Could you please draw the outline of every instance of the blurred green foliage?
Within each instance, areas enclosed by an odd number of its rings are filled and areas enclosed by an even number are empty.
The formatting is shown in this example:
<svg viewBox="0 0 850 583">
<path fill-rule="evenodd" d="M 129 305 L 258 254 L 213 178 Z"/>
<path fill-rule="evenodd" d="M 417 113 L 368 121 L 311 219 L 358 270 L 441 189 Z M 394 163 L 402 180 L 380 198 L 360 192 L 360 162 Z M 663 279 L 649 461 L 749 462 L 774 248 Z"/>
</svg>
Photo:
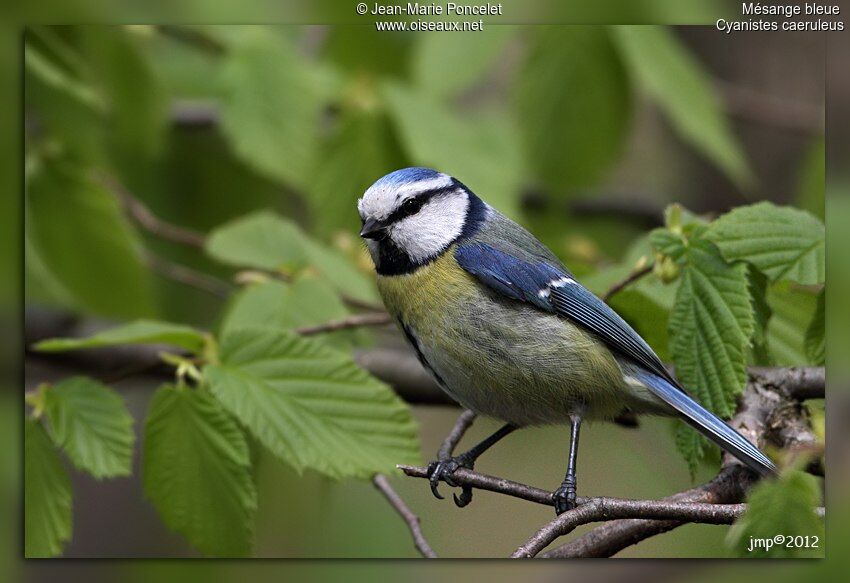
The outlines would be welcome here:
<svg viewBox="0 0 850 583">
<path fill-rule="evenodd" d="M 208 325 L 209 297 L 199 300 L 148 274 L 137 234 L 129 232 L 98 177 L 100 172 L 120 183 L 166 219 L 204 230 L 263 205 L 281 210 L 324 241 L 356 229 L 355 200 L 376 177 L 404 165 L 430 165 L 457 176 L 508 215 L 520 217 L 524 192 L 534 188 L 553 201 L 572 199 L 603 178 L 625 147 L 637 91 L 657 101 L 682 137 L 736 179 L 748 168 L 699 64 L 669 31 L 652 27 L 631 32 L 627 27 L 490 27 L 479 35 L 411 35 L 378 33 L 369 27 L 156 27 L 38 26 L 28 29 L 25 42 L 28 182 L 28 281 L 31 295 L 108 316 L 166 316 Z M 141 234 L 149 250 L 208 267 L 199 259 Z M 543 239 L 558 249 L 562 222 L 546 227 L 536 218 Z M 80 207 L 76 210 L 53 203 L 60 190 Z M 71 252 L 80 245 L 103 248 L 102 253 Z M 108 289 L 97 275 L 110 272 Z M 667 61 L 655 62 L 660 45 Z"/>
<path fill-rule="evenodd" d="M 491 204 L 528 224 L 600 295 L 634 271 L 654 266 L 650 274 L 611 298 L 612 305 L 641 333 L 705 404 L 724 417 L 731 415 L 749 364 L 802 364 L 823 362 L 824 309 L 823 141 L 818 138 L 800 171 L 799 210 L 765 203 L 738 208 L 711 222 L 673 205 L 662 228 L 652 232 L 620 220 L 585 221 L 553 212 L 605 180 L 628 147 L 639 102 L 649 99 L 682 142 L 744 190 L 754 184 L 753 171 L 731 128 L 707 71 L 671 30 L 657 27 L 495 26 L 478 35 L 376 33 L 372 27 L 142 26 L 35 26 L 25 36 L 26 301 L 113 319 L 146 318 L 84 340 L 54 339 L 35 348 L 54 351 L 123 344 L 166 343 L 175 349 L 162 357 L 175 370 L 176 382 L 159 388 L 147 413 L 144 458 L 144 490 L 166 524 L 208 555 L 240 556 L 251 553 L 257 505 L 252 447 L 300 472 L 309 468 L 325 476 L 365 478 L 421 455 L 411 412 L 389 389 L 353 365 L 351 350 L 373 341 L 362 331 L 344 331 L 305 340 L 292 330 L 343 317 L 377 302 L 370 265 L 357 239 L 356 200 L 376 178 L 399 167 L 424 164 L 456 176 Z M 99 477 L 122 475 L 133 436 L 121 399 L 111 389 L 84 379 L 76 390 L 59 383 L 32 393 L 26 434 L 27 556 L 59 555 L 70 534 L 70 486 L 57 447 L 81 469 Z M 164 221 L 199 231 L 200 244 L 182 245 L 127 205 L 127 192 Z M 679 428 L 676 440 L 693 473 L 707 457 L 709 445 L 692 430 Z M 242 286 L 224 300 L 197 283 L 199 275 L 217 278 L 216 289 Z M 82 415 L 78 405 L 88 399 L 105 415 Z"/>
</svg>

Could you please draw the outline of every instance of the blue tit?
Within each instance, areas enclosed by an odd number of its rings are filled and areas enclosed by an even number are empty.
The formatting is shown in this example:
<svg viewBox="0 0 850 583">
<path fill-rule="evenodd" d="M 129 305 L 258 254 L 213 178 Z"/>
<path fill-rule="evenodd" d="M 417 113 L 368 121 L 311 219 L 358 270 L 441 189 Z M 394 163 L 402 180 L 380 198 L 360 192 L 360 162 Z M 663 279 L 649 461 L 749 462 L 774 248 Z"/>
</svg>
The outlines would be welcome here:
<svg viewBox="0 0 850 583">
<path fill-rule="evenodd" d="M 479 414 L 500 419 L 507 424 L 481 444 L 454 458 L 430 464 L 431 487 L 436 496 L 439 479 L 452 485 L 451 474 L 459 467 L 472 468 L 477 456 L 520 426 L 570 423 L 571 435 L 566 476 L 553 495 L 558 514 L 575 506 L 577 450 L 582 419 L 609 420 L 624 412 L 678 416 L 759 474 L 774 474 L 775 466 L 758 448 L 687 394 L 651 348 L 615 311 L 581 285 L 557 257 L 528 231 L 496 210 L 451 176 L 426 168 L 407 168 L 390 173 L 376 181 L 358 202 L 363 237 L 375 266 L 378 289 L 387 308 L 422 363 L 443 390 L 463 406 Z M 467 491 L 455 501 L 460 505 L 468 503 L 472 493 Z"/>
</svg>

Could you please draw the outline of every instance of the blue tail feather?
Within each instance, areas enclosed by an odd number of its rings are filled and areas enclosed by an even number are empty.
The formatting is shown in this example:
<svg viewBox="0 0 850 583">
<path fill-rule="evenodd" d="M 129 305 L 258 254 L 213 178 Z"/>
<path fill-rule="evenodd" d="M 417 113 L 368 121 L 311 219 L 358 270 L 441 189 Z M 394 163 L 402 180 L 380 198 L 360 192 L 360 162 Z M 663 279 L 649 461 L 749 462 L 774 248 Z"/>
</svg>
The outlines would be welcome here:
<svg viewBox="0 0 850 583">
<path fill-rule="evenodd" d="M 762 475 L 768 475 L 777 473 L 776 465 L 755 446 L 725 422 L 702 406 L 683 391 L 666 380 L 651 373 L 647 372 L 639 375 L 640 380 L 657 396 L 678 412 L 682 418 L 701 433 L 749 467 Z"/>
</svg>

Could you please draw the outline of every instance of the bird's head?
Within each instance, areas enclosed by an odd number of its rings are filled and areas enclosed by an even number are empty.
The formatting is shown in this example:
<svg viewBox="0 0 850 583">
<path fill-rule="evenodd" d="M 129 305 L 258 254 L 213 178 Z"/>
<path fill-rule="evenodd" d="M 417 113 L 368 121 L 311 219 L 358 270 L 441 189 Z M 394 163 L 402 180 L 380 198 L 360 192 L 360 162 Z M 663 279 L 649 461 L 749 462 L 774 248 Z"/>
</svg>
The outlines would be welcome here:
<svg viewBox="0 0 850 583">
<path fill-rule="evenodd" d="M 386 274 L 408 273 L 438 257 L 456 241 L 471 234 L 485 217 L 488 207 L 460 182 L 448 175 L 427 168 L 405 168 L 385 175 L 368 188 L 357 204 L 363 226 L 359 235 L 365 239 L 378 273 Z"/>
</svg>

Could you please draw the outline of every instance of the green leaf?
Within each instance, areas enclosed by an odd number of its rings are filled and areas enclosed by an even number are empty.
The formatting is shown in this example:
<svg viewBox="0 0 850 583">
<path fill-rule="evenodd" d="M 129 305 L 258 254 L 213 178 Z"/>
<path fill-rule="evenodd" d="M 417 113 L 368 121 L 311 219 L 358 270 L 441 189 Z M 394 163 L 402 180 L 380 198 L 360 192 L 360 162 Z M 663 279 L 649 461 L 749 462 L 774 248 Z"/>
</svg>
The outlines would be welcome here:
<svg viewBox="0 0 850 583">
<path fill-rule="evenodd" d="M 715 242 L 727 261 L 747 261 L 755 266 L 773 281 L 790 280 L 803 284 L 823 283 L 825 276 L 825 231 L 823 223 L 810 213 L 789 207 L 779 207 L 767 201 L 755 204 L 737 208 L 717 219 L 708 229 L 706 237 Z"/>
<path fill-rule="evenodd" d="M 805 344 L 805 337 L 808 326 L 813 322 L 817 306 L 817 296 L 810 290 L 785 283 L 772 286 L 768 291 L 767 300 L 772 312 L 767 328 L 769 353 L 777 366 L 798 366 L 811 364 Z"/>
<path fill-rule="evenodd" d="M 468 114 L 462 117 L 422 92 L 400 84 L 387 83 L 383 92 L 390 115 L 397 129 L 406 152 L 416 165 L 431 167 L 456 177 L 485 200 L 505 214 L 516 217 L 519 207 L 519 191 L 524 165 L 514 126 L 507 117 L 493 114 Z"/>
<path fill-rule="evenodd" d="M 61 554 L 65 543 L 70 539 L 72 526 L 71 504 L 72 498 L 70 479 L 49 437 L 40 423 L 32 419 L 26 419 L 24 423 L 24 482 L 25 558 L 53 557 Z"/>
<path fill-rule="evenodd" d="M 192 352 L 198 352 L 204 344 L 204 334 L 200 331 L 188 326 L 166 322 L 149 320 L 138 320 L 128 324 L 107 330 L 85 338 L 57 338 L 44 340 L 33 345 L 33 349 L 44 352 L 54 352 L 110 346 L 132 344 L 167 344 L 183 348 Z"/>
<path fill-rule="evenodd" d="M 729 531 L 726 541 L 727 546 L 735 556 L 756 558 L 761 557 L 784 558 L 823 557 L 825 548 L 823 520 L 815 514 L 814 508 L 820 505 L 820 488 L 815 477 L 796 470 L 784 474 L 776 480 L 763 480 L 754 487 L 749 494 L 747 511 Z M 794 544 L 790 537 L 809 537 L 810 544 L 817 537 L 817 547 Z M 755 546 L 754 539 L 765 539 L 776 542 L 770 549 Z M 775 540 L 778 535 L 784 537 L 781 542 Z M 755 548 L 749 551 L 750 545 Z"/>
<path fill-rule="evenodd" d="M 372 300 L 376 297 L 372 279 L 359 271 L 350 260 L 336 251 L 313 240 L 293 222 L 268 211 L 261 211 L 237 219 L 214 230 L 207 239 L 206 250 L 215 259 L 233 265 L 288 273 L 312 266 L 338 290 L 359 299 Z"/>
<path fill-rule="evenodd" d="M 222 340 L 219 364 L 205 366 L 204 373 L 214 394 L 265 446 L 300 472 L 309 467 L 333 478 L 352 476 L 367 478 L 377 472 L 392 472 L 398 463 L 417 463 L 420 457 L 414 422 L 406 405 L 387 387 L 356 366 L 348 356 L 290 332 L 255 328 L 231 330 Z"/>
<path fill-rule="evenodd" d="M 373 302 L 377 301 L 377 295 L 373 273 L 367 275 L 359 269 L 352 259 L 344 255 L 339 251 L 318 242 L 304 234 L 303 239 L 304 248 L 310 265 L 340 293 L 367 302 Z"/>
<path fill-rule="evenodd" d="M 387 33 L 383 31 L 377 31 L 374 26 L 331 26 L 326 29 L 327 35 L 320 49 L 322 57 L 338 69 L 356 77 L 365 78 L 404 78 L 408 76 L 413 37 L 418 35 Z"/>
<path fill-rule="evenodd" d="M 45 138 L 58 140 L 69 158 L 94 162 L 103 162 L 107 153 L 104 144 L 108 132 L 103 122 L 108 106 L 108 101 L 84 75 L 85 61 L 70 44 L 63 40 L 55 27 L 35 26 L 28 28 L 25 37 L 25 96 L 27 110 L 38 116 L 40 130 Z"/>
<path fill-rule="evenodd" d="M 667 116 L 677 132 L 740 186 L 746 187 L 752 183 L 753 177 L 742 148 L 734 136 L 708 75 L 700 64 L 669 29 L 657 26 L 617 26 L 610 29 L 616 45 L 630 72 L 642 89 L 652 97 Z"/>
<path fill-rule="evenodd" d="M 492 26 L 473 35 L 441 32 L 417 36 L 412 63 L 413 78 L 421 90 L 438 99 L 454 97 L 475 84 L 485 76 L 516 31 L 514 26 Z"/>
<path fill-rule="evenodd" d="M 132 164 L 139 164 L 139 157 L 154 157 L 162 151 L 168 127 L 168 102 L 162 86 L 132 34 L 122 27 L 82 26 L 79 30 L 91 83 L 99 87 L 108 102 L 107 126 L 110 134 L 109 146 L 111 155 L 120 155 L 122 166 L 132 171 Z"/>
<path fill-rule="evenodd" d="M 825 291 L 821 290 L 817 298 L 816 310 L 809 325 L 806 330 L 805 337 L 805 352 L 811 364 L 821 366 L 825 364 Z"/>
<path fill-rule="evenodd" d="M 306 265 L 308 261 L 304 243 L 305 235 L 295 223 L 270 211 L 259 211 L 231 221 L 213 230 L 207 239 L 206 248 L 207 253 L 221 262 L 239 267 L 250 267 L 273 271 L 289 272 Z"/>
<path fill-rule="evenodd" d="M 715 453 L 719 453 L 719 449 L 693 428 L 683 423 L 678 423 L 676 427 L 675 440 L 677 448 L 685 458 L 691 478 L 694 479 L 700 466 L 706 459 L 711 452 Z"/>
<path fill-rule="evenodd" d="M 345 317 L 349 312 L 331 287 L 321 279 L 304 275 L 289 283 L 270 281 L 251 285 L 236 294 L 220 327 L 221 335 L 226 335 L 232 330 L 242 327 L 267 327 L 280 330 L 291 329 L 320 324 Z M 323 336 L 325 340 L 343 340 L 352 336 L 344 334 L 352 331 L 343 331 Z"/>
<path fill-rule="evenodd" d="M 55 444 L 62 448 L 77 468 L 88 472 L 96 478 L 128 476 L 132 473 L 132 459 L 135 436 L 132 429 L 133 421 L 121 396 L 97 381 L 84 377 L 74 377 L 62 381 L 44 392 L 45 410 L 49 422 L 48 429 Z"/>
<path fill-rule="evenodd" d="M 62 67 L 51 58 L 29 38 L 25 41 L 25 69 L 28 75 L 32 75 L 45 85 L 55 90 L 63 93 L 95 112 L 101 112 L 105 111 L 106 106 L 100 95 L 87 84 Z"/>
<path fill-rule="evenodd" d="M 711 243 L 698 240 L 691 242 L 686 252 L 687 264 L 684 270 L 669 323 L 672 356 L 675 364 L 677 376 L 709 410 L 723 417 L 729 418 L 735 410 L 735 399 L 743 390 L 746 380 L 746 350 L 754 331 L 754 316 L 748 288 L 746 266 L 742 264 L 727 265 Z"/>
<path fill-rule="evenodd" d="M 222 90 L 221 117 L 221 129 L 230 142 L 236 155 L 263 175 L 300 189 L 307 189 L 312 179 L 317 152 L 320 117 L 324 102 L 319 81 L 310 69 L 304 57 L 299 55 L 288 39 L 260 27 L 241 27 L 238 42 L 234 42 L 224 58 L 221 77 Z"/>
<path fill-rule="evenodd" d="M 685 253 L 687 243 L 681 234 L 673 232 L 666 228 L 656 228 L 650 232 L 650 242 L 656 250 L 666 256 L 668 256 L 675 260 L 681 259 Z"/>
<path fill-rule="evenodd" d="M 347 111 L 342 114 L 336 130 L 323 145 L 316 172 L 310 184 L 309 195 L 317 228 L 322 233 L 329 233 L 341 230 L 356 236 L 360 223 L 356 201 L 375 180 L 390 170 L 404 166 L 399 147 L 395 140 L 386 116 L 370 111 Z"/>
<path fill-rule="evenodd" d="M 168 527 L 182 534 L 204 554 L 218 556 L 243 556 L 251 553 L 254 517 L 257 507 L 256 492 L 252 478 L 249 451 L 244 435 L 236 423 L 207 391 L 163 386 L 153 396 L 145 427 L 143 458 L 143 483 L 146 495 L 156 507 Z"/>
<path fill-rule="evenodd" d="M 46 267 L 83 307 L 104 316 L 119 317 L 149 316 L 153 311 L 152 289 L 148 274 L 141 262 L 141 247 L 135 233 L 127 222 L 115 198 L 100 185 L 66 162 L 56 161 L 39 166 L 27 183 L 27 220 L 28 236 Z"/>
<path fill-rule="evenodd" d="M 754 332 L 752 340 L 752 352 L 754 364 L 768 366 L 774 363 L 769 351 L 768 327 L 772 312 L 771 308 L 767 301 L 768 282 L 766 276 L 751 266 L 748 270 L 749 287 L 754 317 Z"/>
<path fill-rule="evenodd" d="M 623 65 L 604 28 L 593 26 L 538 26 L 533 29 L 530 41 L 530 54 L 521 69 L 516 84 L 515 98 L 517 118 L 521 120 L 522 140 L 529 155 L 529 161 L 538 177 L 550 192 L 560 193 L 597 181 L 622 151 L 631 116 L 631 91 Z"/>
</svg>

